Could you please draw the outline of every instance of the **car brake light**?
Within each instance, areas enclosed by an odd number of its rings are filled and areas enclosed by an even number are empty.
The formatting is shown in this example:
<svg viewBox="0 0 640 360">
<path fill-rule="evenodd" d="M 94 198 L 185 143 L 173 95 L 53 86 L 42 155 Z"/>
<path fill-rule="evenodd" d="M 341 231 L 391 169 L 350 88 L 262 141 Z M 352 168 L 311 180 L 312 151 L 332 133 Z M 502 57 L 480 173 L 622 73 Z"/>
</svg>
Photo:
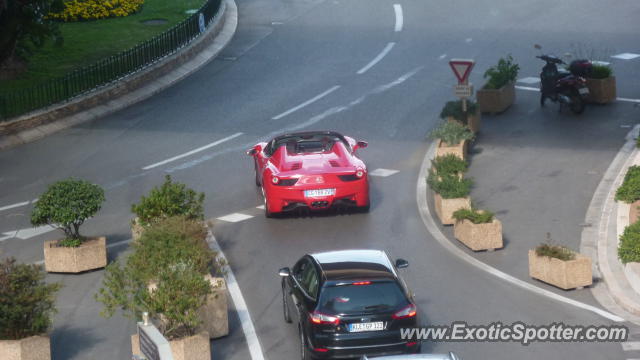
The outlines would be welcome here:
<svg viewBox="0 0 640 360">
<path fill-rule="evenodd" d="M 324 348 L 314 348 L 314 351 L 319 352 L 328 352 L 328 349 Z"/>
<path fill-rule="evenodd" d="M 314 312 L 310 314 L 310 316 L 311 321 L 315 324 L 330 324 L 337 325 L 340 323 L 340 319 L 336 316 L 331 316 L 317 312 Z"/>
<path fill-rule="evenodd" d="M 364 171 L 362 170 L 357 170 L 356 173 L 356 177 L 361 178 L 364 176 Z"/>
<path fill-rule="evenodd" d="M 352 285 L 370 285 L 371 283 L 371 281 L 363 281 L 359 282 L 353 282 Z"/>
<path fill-rule="evenodd" d="M 405 307 L 399 311 L 393 314 L 392 317 L 394 319 L 398 319 L 409 318 L 415 316 L 417 312 L 416 309 L 415 305 L 411 304 L 410 304 Z"/>
<path fill-rule="evenodd" d="M 272 183 L 274 184 L 278 184 L 279 180 L 280 179 L 276 176 L 273 176 L 272 179 Z"/>
</svg>

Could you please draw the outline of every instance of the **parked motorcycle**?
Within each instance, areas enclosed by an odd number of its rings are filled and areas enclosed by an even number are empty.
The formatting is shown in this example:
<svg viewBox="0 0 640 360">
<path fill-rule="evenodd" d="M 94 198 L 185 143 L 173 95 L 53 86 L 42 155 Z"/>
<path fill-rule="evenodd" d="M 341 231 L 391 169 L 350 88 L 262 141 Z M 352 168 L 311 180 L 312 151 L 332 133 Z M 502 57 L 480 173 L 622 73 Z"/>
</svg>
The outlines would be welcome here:
<svg viewBox="0 0 640 360">
<path fill-rule="evenodd" d="M 558 65 L 567 63 L 557 57 L 550 55 L 535 56 L 546 62 L 540 74 L 541 86 L 541 92 L 540 103 L 543 107 L 546 99 L 560 103 L 560 112 L 563 105 L 568 105 L 572 112 L 579 114 L 584 111 L 586 99 L 589 93 L 585 77 L 591 72 L 592 66 L 591 62 L 587 60 L 575 60 L 570 63 L 568 72 L 565 68 L 558 69 Z"/>
</svg>

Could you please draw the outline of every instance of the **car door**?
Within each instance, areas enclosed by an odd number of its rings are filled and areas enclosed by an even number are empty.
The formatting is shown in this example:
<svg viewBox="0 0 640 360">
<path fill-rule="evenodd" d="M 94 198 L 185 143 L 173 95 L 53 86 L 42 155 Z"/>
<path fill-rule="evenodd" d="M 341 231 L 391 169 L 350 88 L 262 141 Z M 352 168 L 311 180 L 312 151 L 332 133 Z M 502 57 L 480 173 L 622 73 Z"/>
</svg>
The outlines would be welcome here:
<svg viewBox="0 0 640 360">
<path fill-rule="evenodd" d="M 311 260 L 307 256 L 298 262 L 294 267 L 292 275 L 291 301 L 292 307 L 291 312 L 297 322 L 304 327 L 310 311 L 313 311 L 318 291 L 319 279 L 317 271 Z"/>
</svg>

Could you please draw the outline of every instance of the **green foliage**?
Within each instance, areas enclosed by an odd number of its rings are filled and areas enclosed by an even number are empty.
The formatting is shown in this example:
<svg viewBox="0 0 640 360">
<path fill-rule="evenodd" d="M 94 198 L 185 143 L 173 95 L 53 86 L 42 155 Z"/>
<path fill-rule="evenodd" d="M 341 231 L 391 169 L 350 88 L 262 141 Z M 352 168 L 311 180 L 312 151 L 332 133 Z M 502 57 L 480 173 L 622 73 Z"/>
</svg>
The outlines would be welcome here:
<svg viewBox="0 0 640 360">
<path fill-rule="evenodd" d="M 35 265 L 19 264 L 12 258 L 0 260 L 0 340 L 16 340 L 44 333 L 48 330 L 52 322 L 51 318 L 55 311 L 55 295 L 62 285 L 58 283 L 47 284 L 44 280 L 45 274 L 40 266 Z"/>
<path fill-rule="evenodd" d="M 176 182 L 172 182 L 170 175 L 167 175 L 163 184 L 159 187 L 154 187 L 149 194 L 148 197 L 142 196 L 140 202 L 132 205 L 132 210 L 139 219 L 141 225 L 147 225 L 163 218 L 182 215 L 189 219 L 200 220 L 204 220 L 204 210 L 203 205 L 205 193 L 197 193 L 184 184 Z"/>
<path fill-rule="evenodd" d="M 453 213 L 453 218 L 459 221 L 465 220 L 469 220 L 475 224 L 489 223 L 493 221 L 494 215 L 491 211 L 472 209 L 461 208 Z"/>
<path fill-rule="evenodd" d="M 511 55 L 509 55 L 505 58 L 500 58 L 497 65 L 489 68 L 484 74 L 484 78 L 488 80 L 484 87 L 486 89 L 498 89 L 516 80 L 519 70 L 519 65 L 513 63 L 513 59 Z"/>
<path fill-rule="evenodd" d="M 545 256 L 559 259 L 564 261 L 571 260 L 575 259 L 575 252 L 568 248 L 567 247 L 554 244 L 551 238 L 550 233 L 547 233 L 546 236 L 547 237 L 546 241 L 537 246 L 535 250 L 537 256 Z"/>
<path fill-rule="evenodd" d="M 83 180 L 70 178 L 66 180 L 59 181 L 49 186 L 47 190 L 41 195 L 32 212 L 31 217 L 31 221 L 32 225 L 37 226 L 49 224 L 63 230 L 67 238 L 75 240 L 64 242 L 59 245 L 79 245 L 82 238 L 79 232 L 79 227 L 83 224 L 85 220 L 92 217 L 100 210 L 101 206 L 105 199 L 103 189 L 96 185 Z"/>
<path fill-rule="evenodd" d="M 640 148 L 640 136 L 635 139 L 636 141 L 636 147 L 639 148 Z"/>
<path fill-rule="evenodd" d="M 467 171 L 468 165 L 467 161 L 461 159 L 457 156 L 453 154 L 445 154 L 447 155 L 437 157 L 432 160 L 432 169 L 438 174 L 456 174 L 463 173 Z"/>
<path fill-rule="evenodd" d="M 445 121 L 437 127 L 430 132 L 429 137 L 433 139 L 439 138 L 448 145 L 453 146 L 458 144 L 464 140 L 470 140 L 474 138 L 474 135 L 467 127 L 456 122 Z"/>
<path fill-rule="evenodd" d="M 468 118 L 469 114 L 474 115 L 477 110 L 477 104 L 471 100 L 467 100 L 467 110 L 465 113 L 462 108 L 462 100 L 458 100 L 454 101 L 449 101 L 446 103 L 441 111 L 440 116 L 441 119 L 445 119 L 448 117 L 452 117 L 457 120 L 460 121 L 464 124 L 468 124 Z"/>
<path fill-rule="evenodd" d="M 612 76 L 613 72 L 612 68 L 610 66 L 606 65 L 598 64 L 597 63 L 592 65 L 592 70 L 590 74 L 589 73 L 589 78 L 598 79 L 604 79 Z"/>
<path fill-rule="evenodd" d="M 622 201 L 630 204 L 640 199 L 640 166 L 631 166 L 628 170 L 625 176 L 624 180 L 622 184 L 617 190 L 615 196 L 615 201 Z"/>
<path fill-rule="evenodd" d="M 463 198 L 469 196 L 472 184 L 472 179 L 460 179 L 457 175 L 451 174 L 437 174 L 431 170 L 427 179 L 427 183 L 431 189 L 445 199 Z"/>
<path fill-rule="evenodd" d="M 640 222 L 636 222 L 626 227 L 623 233 L 620 237 L 620 240 L 618 250 L 618 257 L 623 264 L 630 262 L 640 262 Z"/>
</svg>

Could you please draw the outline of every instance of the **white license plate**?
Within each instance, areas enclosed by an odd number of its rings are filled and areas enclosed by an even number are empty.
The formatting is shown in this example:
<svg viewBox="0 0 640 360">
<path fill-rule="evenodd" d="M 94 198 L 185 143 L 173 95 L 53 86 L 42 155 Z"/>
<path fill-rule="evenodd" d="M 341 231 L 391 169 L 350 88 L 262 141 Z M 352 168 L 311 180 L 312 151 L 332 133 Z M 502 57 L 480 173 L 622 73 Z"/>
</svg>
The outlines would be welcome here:
<svg viewBox="0 0 640 360">
<path fill-rule="evenodd" d="M 589 94 L 589 89 L 587 88 L 580 88 L 579 91 L 580 94 L 583 95 Z"/>
<path fill-rule="evenodd" d="M 304 191 L 305 197 L 313 198 L 316 197 L 322 197 L 331 196 L 335 195 L 335 189 L 317 189 L 313 190 L 306 190 Z"/>
<path fill-rule="evenodd" d="M 367 323 L 355 323 L 349 324 L 349 332 L 356 332 L 375 331 L 379 331 L 384 330 L 384 323 L 382 322 L 371 322 Z"/>
</svg>

